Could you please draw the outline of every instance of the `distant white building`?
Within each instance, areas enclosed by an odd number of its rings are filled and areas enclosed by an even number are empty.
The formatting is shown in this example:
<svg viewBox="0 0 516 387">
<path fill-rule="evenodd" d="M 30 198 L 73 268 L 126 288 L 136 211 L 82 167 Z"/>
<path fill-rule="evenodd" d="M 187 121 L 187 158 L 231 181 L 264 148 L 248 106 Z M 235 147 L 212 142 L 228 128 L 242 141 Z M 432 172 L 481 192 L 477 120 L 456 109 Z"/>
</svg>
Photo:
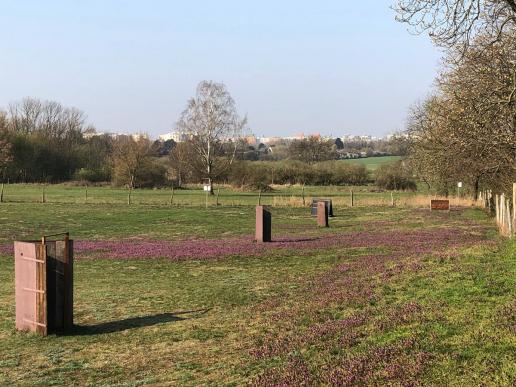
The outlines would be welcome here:
<svg viewBox="0 0 516 387">
<path fill-rule="evenodd" d="M 145 140 L 149 140 L 149 138 L 148 134 L 144 133 L 135 133 L 137 134 L 132 134 L 130 135 L 133 140 L 136 141 Z"/>
<path fill-rule="evenodd" d="M 170 133 L 170 139 L 171 139 L 177 143 L 182 142 L 184 142 L 188 140 L 189 136 L 186 132 L 178 131 L 174 131 Z"/>
<path fill-rule="evenodd" d="M 121 137 L 127 136 L 131 137 L 134 141 L 138 141 L 143 139 L 148 140 L 149 140 L 149 138 L 148 134 L 144 133 L 128 134 L 114 133 L 104 132 L 88 132 L 83 134 L 84 139 L 89 139 L 93 137 L 100 136 L 106 136 L 111 138 L 115 140 Z"/>
<path fill-rule="evenodd" d="M 165 142 L 171 140 L 173 140 L 173 133 L 167 133 L 165 134 L 159 135 L 158 139 L 160 140 L 158 141 Z"/>
</svg>

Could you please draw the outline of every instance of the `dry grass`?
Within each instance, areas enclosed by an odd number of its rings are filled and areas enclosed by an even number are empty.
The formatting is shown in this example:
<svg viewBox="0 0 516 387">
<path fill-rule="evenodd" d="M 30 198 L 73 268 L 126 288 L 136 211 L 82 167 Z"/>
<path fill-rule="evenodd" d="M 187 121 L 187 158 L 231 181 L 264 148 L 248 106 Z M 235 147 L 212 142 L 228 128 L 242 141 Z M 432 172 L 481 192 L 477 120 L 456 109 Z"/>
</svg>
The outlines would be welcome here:
<svg viewBox="0 0 516 387">
<path fill-rule="evenodd" d="M 467 198 L 448 198 L 440 196 L 430 195 L 416 195 L 410 196 L 394 194 L 394 206 L 408 208 L 421 208 L 430 207 L 430 201 L 433 199 L 449 199 L 451 207 L 480 207 L 480 202 Z M 362 196 L 356 195 L 354 198 L 354 207 L 368 207 L 375 206 L 384 207 L 392 205 L 391 198 L 380 195 L 374 195 Z M 310 206 L 313 197 L 306 197 L 304 203 L 302 198 L 296 196 L 284 197 L 277 196 L 273 198 L 273 207 L 299 207 Z M 336 207 L 351 207 L 350 197 L 340 197 L 332 197 L 332 204 Z"/>
</svg>

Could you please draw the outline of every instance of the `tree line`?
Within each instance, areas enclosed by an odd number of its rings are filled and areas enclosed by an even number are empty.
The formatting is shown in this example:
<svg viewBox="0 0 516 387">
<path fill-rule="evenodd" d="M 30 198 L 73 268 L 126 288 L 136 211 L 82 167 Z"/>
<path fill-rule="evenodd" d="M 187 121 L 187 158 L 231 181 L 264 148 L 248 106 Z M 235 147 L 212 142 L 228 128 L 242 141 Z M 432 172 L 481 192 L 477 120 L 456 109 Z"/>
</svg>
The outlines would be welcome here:
<svg viewBox="0 0 516 387">
<path fill-rule="evenodd" d="M 339 157 L 339 141 L 314 137 L 291 141 L 285 145 L 284 152 L 262 146 L 257 150 L 264 158 L 250 156 L 250 152 L 256 152 L 255 148 L 246 143 L 243 135 L 247 130 L 247 119 L 238 115 L 234 101 L 224 85 L 209 81 L 203 81 L 198 85 L 195 96 L 188 101 L 176 126 L 178 130 L 187 135 L 187 141 L 176 143 L 171 140 L 165 142 L 151 141 L 144 134 L 138 136 L 97 134 L 94 127 L 87 124 L 85 114 L 76 108 L 65 107 L 56 102 L 28 98 L 10 104 L 5 112 L 0 112 L 0 174 L 3 182 L 35 182 L 54 183 L 73 180 L 91 183 L 110 182 L 115 185 L 131 188 L 173 185 L 180 187 L 187 183 L 206 183 L 213 187 L 212 182 L 231 184 L 243 188 L 264 189 L 275 184 L 363 184 L 369 181 L 367 170 L 362 166 L 354 166 L 336 162 Z"/>
</svg>

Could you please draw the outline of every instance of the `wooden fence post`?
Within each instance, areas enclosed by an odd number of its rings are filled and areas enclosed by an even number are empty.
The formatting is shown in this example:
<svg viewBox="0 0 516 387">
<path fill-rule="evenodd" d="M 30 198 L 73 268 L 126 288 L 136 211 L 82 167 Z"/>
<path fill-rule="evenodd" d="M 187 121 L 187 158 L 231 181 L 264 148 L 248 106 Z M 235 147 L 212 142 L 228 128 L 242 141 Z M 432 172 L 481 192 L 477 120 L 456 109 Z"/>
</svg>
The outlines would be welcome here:
<svg viewBox="0 0 516 387">
<path fill-rule="evenodd" d="M 219 198 L 220 188 L 217 188 L 216 199 L 216 206 L 219 206 Z"/>
<path fill-rule="evenodd" d="M 261 206 L 261 197 L 262 191 L 260 188 L 258 198 L 258 206 Z"/>
<path fill-rule="evenodd" d="M 45 185 L 43 185 L 42 192 L 42 203 L 46 203 L 45 190 Z"/>
<path fill-rule="evenodd" d="M 350 190 L 350 206 L 353 207 L 354 205 L 354 195 L 353 190 Z"/>
<path fill-rule="evenodd" d="M 508 200 L 506 200 L 506 219 L 507 219 L 506 223 L 507 229 L 507 233 L 509 237 L 512 237 L 513 231 L 513 220 L 511 215 L 510 206 L 510 201 Z"/>
<path fill-rule="evenodd" d="M 3 201 L 4 191 L 4 183 L 2 183 L 0 191 L 0 203 L 4 202 Z"/>
<path fill-rule="evenodd" d="M 172 184 L 171 191 L 171 195 L 169 200 L 169 204 L 172 205 L 173 205 L 174 197 L 174 187 Z"/>
<path fill-rule="evenodd" d="M 85 202 L 87 205 L 88 199 L 88 188 L 86 185 L 85 190 Z"/>
<path fill-rule="evenodd" d="M 512 196 L 513 204 L 513 221 L 516 227 L 516 183 L 513 183 L 513 198 Z"/>
</svg>

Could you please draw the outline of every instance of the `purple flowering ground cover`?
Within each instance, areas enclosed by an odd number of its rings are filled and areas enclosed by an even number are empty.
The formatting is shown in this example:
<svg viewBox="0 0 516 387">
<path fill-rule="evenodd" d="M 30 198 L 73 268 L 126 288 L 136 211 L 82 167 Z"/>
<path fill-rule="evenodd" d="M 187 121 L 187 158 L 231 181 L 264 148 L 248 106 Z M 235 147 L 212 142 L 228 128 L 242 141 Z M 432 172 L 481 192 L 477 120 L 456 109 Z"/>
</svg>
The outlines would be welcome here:
<svg viewBox="0 0 516 387">
<path fill-rule="evenodd" d="M 121 240 L 100 240 L 94 241 L 74 240 L 74 253 L 76 259 L 89 258 L 112 259 L 140 259 L 163 258 L 176 261 L 190 259 L 197 260 L 214 259 L 237 255 L 256 256 L 265 253 L 269 250 L 284 249 L 294 249 L 298 251 L 340 247 L 351 248 L 369 247 L 385 247 L 394 251 L 411 247 L 411 253 L 431 252 L 434 247 L 442 248 L 476 242 L 481 238 L 470 230 L 459 230 L 451 228 L 437 228 L 429 230 L 413 230 L 400 233 L 394 237 L 392 233 L 380 230 L 355 232 L 329 232 L 322 234 L 310 234 L 294 236 L 276 236 L 271 243 L 262 244 L 255 242 L 252 234 L 236 238 L 208 239 L 192 239 L 175 242 L 160 240 L 133 239 Z M 0 244 L 0 254 L 13 254 L 13 249 L 11 243 Z"/>
<path fill-rule="evenodd" d="M 138 234 L 139 217 L 119 219 L 118 228 L 100 239 L 98 229 L 106 230 L 108 226 L 87 221 L 88 211 L 74 218 L 78 225 L 75 234 L 75 332 L 67 336 L 53 336 L 42 339 L 14 331 L 12 245 L 9 230 L 1 230 L 0 267 L 0 385 L 34 384 L 39 385 L 255 385 L 259 386 L 348 385 L 514 385 L 516 357 L 516 244 L 497 237 L 491 220 L 478 210 L 462 209 L 448 213 L 431 213 L 425 210 L 365 208 L 349 210 L 330 220 L 330 229 L 317 229 L 304 209 L 274 209 L 273 243 L 256 245 L 252 236 L 252 221 L 242 221 L 238 233 L 213 232 L 213 223 L 192 222 L 192 228 L 167 239 L 147 228 Z M 220 222 L 231 222 L 236 212 L 217 209 Z M 190 210 L 193 217 L 205 217 L 205 210 Z"/>
</svg>

